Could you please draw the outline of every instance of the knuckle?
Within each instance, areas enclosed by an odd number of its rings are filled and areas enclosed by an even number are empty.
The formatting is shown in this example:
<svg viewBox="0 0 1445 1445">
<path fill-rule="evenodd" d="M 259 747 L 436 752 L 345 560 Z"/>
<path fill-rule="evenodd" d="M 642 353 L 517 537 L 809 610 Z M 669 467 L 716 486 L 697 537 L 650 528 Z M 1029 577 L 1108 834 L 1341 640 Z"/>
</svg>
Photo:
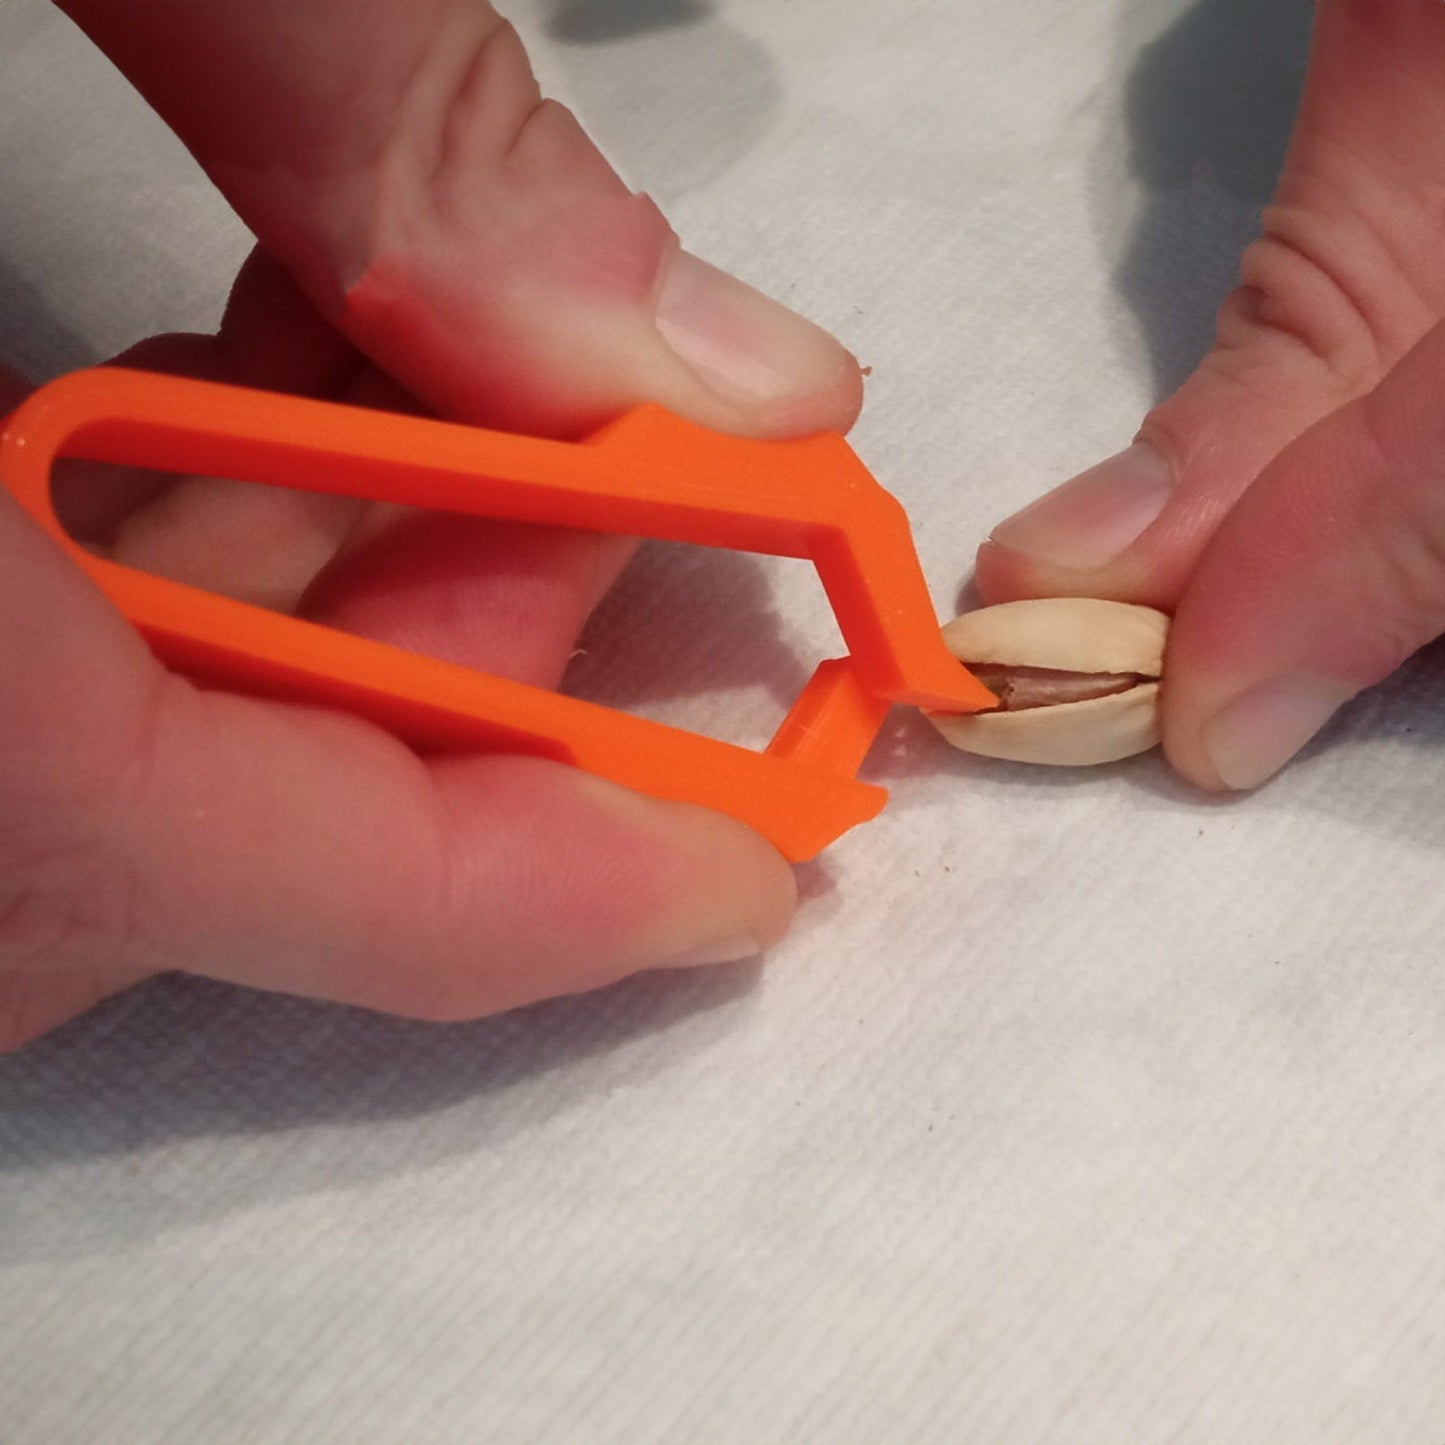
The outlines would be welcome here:
<svg viewBox="0 0 1445 1445">
<path fill-rule="evenodd" d="M 42 829 L 0 831 L 0 970 L 104 965 L 118 962 L 130 952 L 132 929 L 131 889 L 123 868 L 99 843 L 49 838 Z"/>
<path fill-rule="evenodd" d="M 438 32 L 429 60 L 419 67 L 406 104 L 399 108 L 396 123 L 383 153 L 385 169 L 428 182 L 435 196 L 441 197 L 458 188 L 471 189 L 478 170 L 504 165 L 537 116 L 550 110 L 536 85 L 526 53 L 514 28 L 488 7 L 474 14 L 469 33 L 450 32 L 444 25 Z"/>
<path fill-rule="evenodd" d="M 1374 215 L 1341 208 L 1312 197 L 1309 204 L 1276 204 L 1264 209 L 1259 237 L 1244 251 L 1240 266 L 1240 285 L 1221 308 L 1218 340 L 1225 350 L 1244 350 L 1264 334 L 1292 343 L 1321 363 L 1351 394 L 1366 389 L 1426 332 L 1434 315 L 1409 254 L 1388 244 Z M 1415 197 L 1393 195 L 1387 213 L 1398 220 L 1404 210 L 1419 208 Z"/>
<path fill-rule="evenodd" d="M 1328 248 L 1319 240 L 1309 220 L 1276 208 L 1265 212 L 1263 232 L 1242 254 L 1240 269 L 1241 285 L 1227 301 L 1220 320 L 1220 339 L 1227 344 L 1236 339 L 1252 341 L 1264 332 L 1295 344 L 1352 386 L 1363 386 L 1380 370 L 1383 346 L 1366 300 L 1343 279 Z"/>
</svg>

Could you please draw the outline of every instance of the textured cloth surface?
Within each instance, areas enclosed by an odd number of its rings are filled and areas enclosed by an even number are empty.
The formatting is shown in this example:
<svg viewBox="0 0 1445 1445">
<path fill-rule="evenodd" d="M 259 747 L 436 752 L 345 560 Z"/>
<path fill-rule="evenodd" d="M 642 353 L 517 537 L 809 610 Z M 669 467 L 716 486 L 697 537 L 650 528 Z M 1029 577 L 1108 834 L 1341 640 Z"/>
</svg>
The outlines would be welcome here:
<svg viewBox="0 0 1445 1445">
<path fill-rule="evenodd" d="M 1157 756 L 1075 777 L 960 758 L 900 712 L 866 770 L 894 791 L 888 812 L 805 870 L 799 923 L 765 968 L 657 977 L 471 1026 L 428 1027 L 172 978 L 145 987 L 0 1064 L 0 1437 L 9 1445 L 366 1445 L 395 1442 L 1096 1445 L 1437 1445 L 1445 1436 L 1445 965 L 1440 956 L 1444 682 L 1429 654 L 1352 708 L 1281 779 L 1252 799 L 1211 804 L 1176 783 Z M 1308 34 L 1304 0 L 1037 0 L 670 0 L 537 4 L 515 8 L 551 92 L 571 102 L 636 185 L 657 195 L 690 245 L 836 329 L 874 370 L 857 447 L 910 510 L 941 615 L 952 615 L 973 548 L 991 523 L 1050 483 L 1125 443 L 1146 405 L 1198 355 L 1281 152 Z M 150 331 L 211 327 L 248 239 L 187 158 L 67 23 L 37 0 L 0 0 L 0 358 L 44 375 L 99 359 Z M 608 603 L 577 682 L 605 699 L 756 742 L 833 639 L 808 569 L 655 548 Z"/>
</svg>

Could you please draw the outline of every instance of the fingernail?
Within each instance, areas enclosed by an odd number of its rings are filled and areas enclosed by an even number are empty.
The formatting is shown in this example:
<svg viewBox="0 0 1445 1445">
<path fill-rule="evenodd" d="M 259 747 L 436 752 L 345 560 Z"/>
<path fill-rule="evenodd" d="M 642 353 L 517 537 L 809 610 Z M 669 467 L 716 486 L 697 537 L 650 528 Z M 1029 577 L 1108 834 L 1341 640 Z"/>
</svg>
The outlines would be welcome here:
<svg viewBox="0 0 1445 1445">
<path fill-rule="evenodd" d="M 1120 555 L 1159 515 L 1173 491 L 1173 472 L 1159 450 L 1142 440 L 1066 482 L 998 525 L 990 536 L 995 544 L 1069 570 L 1091 571 L 1104 566 Z"/>
<path fill-rule="evenodd" d="M 656 324 L 665 341 L 706 384 L 735 404 L 752 405 L 774 403 L 830 385 L 854 363 L 844 348 L 827 332 L 739 280 L 685 252 L 677 252 L 669 265 L 658 301 Z"/>
<path fill-rule="evenodd" d="M 679 956 L 667 960 L 658 966 L 668 968 L 687 968 L 704 967 L 739 961 L 757 956 L 762 950 L 757 940 L 748 935 L 735 935 L 688 950 Z"/>
<path fill-rule="evenodd" d="M 1201 727 L 1200 739 L 1223 785 L 1240 790 L 1254 788 L 1273 775 L 1308 742 L 1354 694 L 1340 684 L 1316 679 L 1285 678 L 1257 685 L 1230 703 Z"/>
</svg>

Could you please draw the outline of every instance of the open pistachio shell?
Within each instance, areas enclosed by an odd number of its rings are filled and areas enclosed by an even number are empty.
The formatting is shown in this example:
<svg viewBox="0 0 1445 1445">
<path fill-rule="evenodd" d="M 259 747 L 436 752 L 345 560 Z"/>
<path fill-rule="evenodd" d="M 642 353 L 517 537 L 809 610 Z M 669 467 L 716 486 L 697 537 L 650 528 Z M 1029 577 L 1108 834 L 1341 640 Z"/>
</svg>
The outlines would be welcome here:
<svg viewBox="0 0 1445 1445">
<path fill-rule="evenodd" d="M 1167 615 L 1146 607 L 1094 599 L 1038 599 L 1003 604 L 963 615 L 943 628 L 944 641 L 956 659 L 979 668 L 997 692 L 999 676 L 1007 681 L 1010 669 L 1020 670 L 1018 699 L 1005 698 L 1000 710 L 964 715 L 928 715 L 949 743 L 968 751 L 996 758 L 1077 767 L 1114 761 L 1148 749 L 1158 743 L 1158 696 L 1169 623 Z M 1049 688 L 1035 685 L 1039 675 L 1057 675 L 1064 693 L 1088 692 L 1090 679 L 1098 679 L 1100 694 L 1051 704 Z"/>
</svg>

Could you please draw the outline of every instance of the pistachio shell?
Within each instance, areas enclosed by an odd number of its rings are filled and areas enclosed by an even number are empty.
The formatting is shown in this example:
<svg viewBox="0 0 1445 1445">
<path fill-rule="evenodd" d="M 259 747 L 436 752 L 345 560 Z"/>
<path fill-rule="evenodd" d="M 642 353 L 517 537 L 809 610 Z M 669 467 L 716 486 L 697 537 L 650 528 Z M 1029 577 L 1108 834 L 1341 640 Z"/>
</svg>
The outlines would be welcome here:
<svg viewBox="0 0 1445 1445">
<path fill-rule="evenodd" d="M 1094 599 L 1041 599 L 1009 603 L 963 615 L 942 629 L 949 651 L 962 662 L 1085 674 L 1129 674 L 1141 680 L 1122 692 L 1066 703 L 963 715 L 928 714 L 949 743 L 968 751 L 1002 759 L 1065 766 L 1082 766 L 1112 762 L 1146 750 L 1159 742 L 1158 697 L 1169 618 L 1155 609 Z"/>
<path fill-rule="evenodd" d="M 1159 740 L 1157 709 L 1158 684 L 1150 681 L 1122 693 L 1061 706 L 1034 708 L 1022 711 L 952 715 L 930 714 L 931 721 L 951 744 L 971 753 L 1007 760 L 1064 766 L 1088 766 L 1117 761 L 1153 747 Z"/>
<path fill-rule="evenodd" d="M 964 614 L 943 627 L 943 638 L 951 653 L 962 662 L 995 663 L 1089 673 L 1127 673 L 1158 677 L 1163 669 L 1163 654 L 1169 626 L 1168 615 L 1151 608 L 1099 599 L 1049 598 L 1010 602 Z"/>
</svg>

